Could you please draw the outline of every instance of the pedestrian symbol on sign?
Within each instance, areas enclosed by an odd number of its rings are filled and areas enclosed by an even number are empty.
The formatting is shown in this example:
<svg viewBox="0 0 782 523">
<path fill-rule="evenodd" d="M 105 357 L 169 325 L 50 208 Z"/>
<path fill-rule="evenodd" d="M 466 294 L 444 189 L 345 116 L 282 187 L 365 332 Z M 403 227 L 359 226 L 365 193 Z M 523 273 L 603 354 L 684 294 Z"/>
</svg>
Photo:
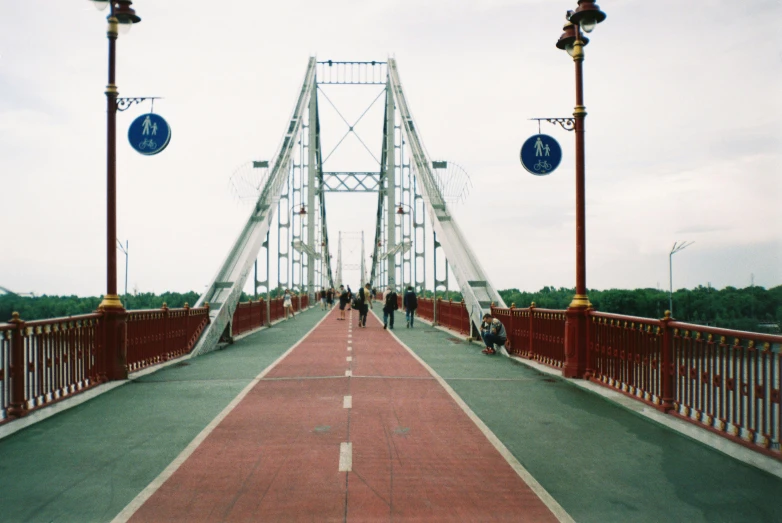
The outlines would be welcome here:
<svg viewBox="0 0 782 523">
<path fill-rule="evenodd" d="M 553 138 L 547 135 L 539 134 L 527 139 L 521 149 L 520 157 L 522 165 L 526 170 L 535 175 L 547 175 L 557 168 L 561 160 L 562 153 L 558 142 Z"/>
<path fill-rule="evenodd" d="M 145 155 L 153 155 L 159 153 L 167 147 L 171 137 L 171 129 L 165 120 L 160 116 L 154 113 L 150 113 L 137 117 L 129 128 L 128 137 L 131 146 L 138 152 Z"/>
</svg>

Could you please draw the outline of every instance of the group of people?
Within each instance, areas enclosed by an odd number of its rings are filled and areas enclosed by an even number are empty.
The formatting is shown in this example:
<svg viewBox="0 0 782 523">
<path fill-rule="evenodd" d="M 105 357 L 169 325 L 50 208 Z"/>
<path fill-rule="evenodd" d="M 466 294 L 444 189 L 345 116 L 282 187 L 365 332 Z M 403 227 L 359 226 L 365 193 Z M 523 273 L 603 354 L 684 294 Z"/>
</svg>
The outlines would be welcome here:
<svg viewBox="0 0 782 523">
<path fill-rule="evenodd" d="M 340 285 L 338 291 L 322 289 L 320 293 L 322 305 L 322 310 L 332 310 L 334 297 L 338 296 L 340 313 L 337 320 L 345 320 L 346 310 L 356 309 L 359 313 L 358 324 L 359 328 L 365 328 L 367 315 L 378 295 L 368 282 L 355 293 L 348 286 Z M 382 304 L 384 329 L 394 329 L 394 313 L 398 308 L 398 296 L 393 287 L 389 285 L 382 296 Z M 418 304 L 416 295 L 412 286 L 408 286 L 403 297 L 403 305 L 406 315 L 406 324 L 409 329 L 413 327 L 415 312 Z"/>
<path fill-rule="evenodd" d="M 334 305 L 334 300 L 336 295 L 336 291 L 333 287 L 328 289 L 324 288 L 319 292 L 319 294 L 321 305 L 321 310 L 328 311 L 332 310 Z"/>
<path fill-rule="evenodd" d="M 368 311 L 377 296 L 376 292 L 368 283 L 354 294 L 349 286 L 340 285 L 338 291 L 333 288 L 323 288 L 319 293 L 321 304 L 321 310 L 328 311 L 333 309 L 335 298 L 339 301 L 340 316 L 336 320 L 345 320 L 346 310 L 355 309 L 359 312 L 358 324 L 359 328 L 365 328 Z M 507 333 L 500 320 L 488 313 L 483 316 L 480 328 L 481 336 L 485 346 L 481 353 L 489 355 L 497 354 L 496 346 L 504 346 L 507 340 Z M 382 297 L 383 307 L 383 329 L 394 329 L 394 314 L 398 307 L 398 296 L 393 287 L 388 286 Z M 402 305 L 405 312 L 407 328 L 413 328 L 415 314 L 418 304 L 417 296 L 412 286 L 408 286 L 403 296 Z M 292 306 L 292 295 L 286 288 L 283 302 L 286 320 L 289 314 L 295 318 Z"/>
</svg>

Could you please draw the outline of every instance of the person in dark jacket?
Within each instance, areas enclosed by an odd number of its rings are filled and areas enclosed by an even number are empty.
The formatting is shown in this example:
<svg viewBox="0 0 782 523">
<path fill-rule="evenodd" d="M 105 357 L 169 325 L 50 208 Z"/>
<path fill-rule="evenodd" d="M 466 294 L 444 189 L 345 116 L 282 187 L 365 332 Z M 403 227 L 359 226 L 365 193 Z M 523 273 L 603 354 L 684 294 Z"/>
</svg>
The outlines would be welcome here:
<svg viewBox="0 0 782 523">
<path fill-rule="evenodd" d="M 415 311 L 417 308 L 417 298 L 412 286 L 408 286 L 403 298 L 403 306 L 405 310 L 406 316 L 406 324 L 407 328 L 413 328 L 414 316 Z"/>
<path fill-rule="evenodd" d="M 349 292 L 345 289 L 343 285 L 340 285 L 339 290 L 340 290 L 339 299 L 339 304 L 340 316 L 336 319 L 341 320 L 345 320 L 345 309 L 348 304 L 349 300 Z"/>
<path fill-rule="evenodd" d="M 398 307 L 398 301 L 396 293 L 390 285 L 386 291 L 384 298 L 383 314 L 384 328 L 394 329 L 394 312 Z"/>
</svg>

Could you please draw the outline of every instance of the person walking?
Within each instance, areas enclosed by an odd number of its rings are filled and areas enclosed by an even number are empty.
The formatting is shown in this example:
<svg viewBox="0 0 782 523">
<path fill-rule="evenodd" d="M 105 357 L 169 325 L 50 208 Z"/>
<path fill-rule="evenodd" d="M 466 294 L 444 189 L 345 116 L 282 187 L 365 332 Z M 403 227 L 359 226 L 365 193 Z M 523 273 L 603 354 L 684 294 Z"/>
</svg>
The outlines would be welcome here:
<svg viewBox="0 0 782 523">
<path fill-rule="evenodd" d="M 335 290 L 332 286 L 331 288 L 329 288 L 326 294 L 327 302 L 327 307 L 329 311 L 333 309 L 334 302 Z"/>
<path fill-rule="evenodd" d="M 414 318 L 418 303 L 417 302 L 417 297 L 414 291 L 412 286 L 408 286 L 406 291 L 403 297 L 403 306 L 405 310 L 406 316 L 406 328 L 413 328 Z"/>
<path fill-rule="evenodd" d="M 503 324 L 497 318 L 493 318 L 491 314 L 487 313 L 484 315 L 480 330 L 482 338 L 486 347 L 482 352 L 485 354 L 492 355 L 496 353 L 495 344 L 497 345 L 504 346 L 507 340 L 507 335 Z"/>
<path fill-rule="evenodd" d="M 339 304 L 340 316 L 337 320 L 345 320 L 345 309 L 348 304 L 349 300 L 349 292 L 345 289 L 343 285 L 340 285 Z"/>
<path fill-rule="evenodd" d="M 320 292 L 321 310 L 326 310 L 327 297 L 327 293 L 325 288 L 321 288 Z"/>
<path fill-rule="evenodd" d="M 356 301 L 356 307 L 359 312 L 359 327 L 366 328 L 366 321 L 369 309 L 371 305 L 371 301 L 370 290 L 371 292 L 370 284 L 367 283 L 364 287 L 360 288 L 357 294 Z"/>
<path fill-rule="evenodd" d="M 347 286 L 348 302 L 348 306 L 347 310 L 351 310 L 353 308 L 352 305 L 354 295 L 349 285 Z"/>
<path fill-rule="evenodd" d="M 398 301 L 397 294 L 390 285 L 388 286 L 384 298 L 383 315 L 384 329 L 388 328 L 393 330 L 394 324 L 394 311 L 398 309 Z"/>
<path fill-rule="evenodd" d="M 289 312 L 291 316 L 295 319 L 295 314 L 293 310 L 292 303 L 292 297 L 290 292 L 287 288 L 284 293 L 283 300 L 283 305 L 285 313 L 285 319 L 288 319 Z"/>
</svg>

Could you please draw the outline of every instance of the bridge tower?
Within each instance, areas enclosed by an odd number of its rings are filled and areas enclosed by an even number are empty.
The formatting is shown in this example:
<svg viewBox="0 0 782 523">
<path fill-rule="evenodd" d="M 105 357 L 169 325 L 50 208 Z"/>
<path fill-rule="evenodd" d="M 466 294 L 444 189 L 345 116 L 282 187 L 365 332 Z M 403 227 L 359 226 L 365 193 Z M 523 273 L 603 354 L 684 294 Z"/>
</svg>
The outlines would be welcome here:
<svg viewBox="0 0 782 523">
<path fill-rule="evenodd" d="M 334 192 L 377 193 L 375 238 L 372 244 L 371 268 L 367 269 L 363 231 L 361 237 L 361 261 L 355 268 L 360 272 L 361 284 L 369 283 L 378 288 L 414 286 L 418 292 L 428 289 L 426 274 L 427 258 L 427 224 L 431 229 L 434 276 L 430 290 L 447 287 L 449 271 L 458 284 L 473 323 L 477 326 L 492 304 L 505 305 L 489 280 L 454 219 L 449 206 L 454 200 L 450 191 L 447 162 L 432 160 L 425 148 L 402 85 L 396 60 L 364 62 L 317 61 L 314 57 L 309 59 L 299 95 L 277 151 L 266 167 L 259 184 L 255 204 L 236 241 L 197 305 L 209 301 L 211 321 L 195 349 L 196 354 L 212 350 L 223 333 L 230 333 L 232 318 L 249 273 L 262 247 L 266 247 L 268 260 L 269 233 L 275 223 L 277 231 L 277 287 L 291 287 L 307 293 L 313 301 L 316 287 L 341 285 L 346 265 L 342 250 L 343 232 L 338 235 L 336 278 L 332 277 L 325 194 Z M 322 98 L 334 105 L 322 90 L 325 85 L 346 87 L 381 86 L 381 92 L 372 104 L 382 99 L 384 112 L 381 155 L 379 159 L 361 142 L 377 162 L 377 170 L 349 171 L 324 171 L 324 164 L 335 150 L 323 155 L 318 101 Z M 438 279 L 438 250 L 445 259 L 445 279 Z M 345 121 L 351 133 L 355 133 L 354 126 Z M 267 289 L 270 284 L 267 260 Z"/>
</svg>

